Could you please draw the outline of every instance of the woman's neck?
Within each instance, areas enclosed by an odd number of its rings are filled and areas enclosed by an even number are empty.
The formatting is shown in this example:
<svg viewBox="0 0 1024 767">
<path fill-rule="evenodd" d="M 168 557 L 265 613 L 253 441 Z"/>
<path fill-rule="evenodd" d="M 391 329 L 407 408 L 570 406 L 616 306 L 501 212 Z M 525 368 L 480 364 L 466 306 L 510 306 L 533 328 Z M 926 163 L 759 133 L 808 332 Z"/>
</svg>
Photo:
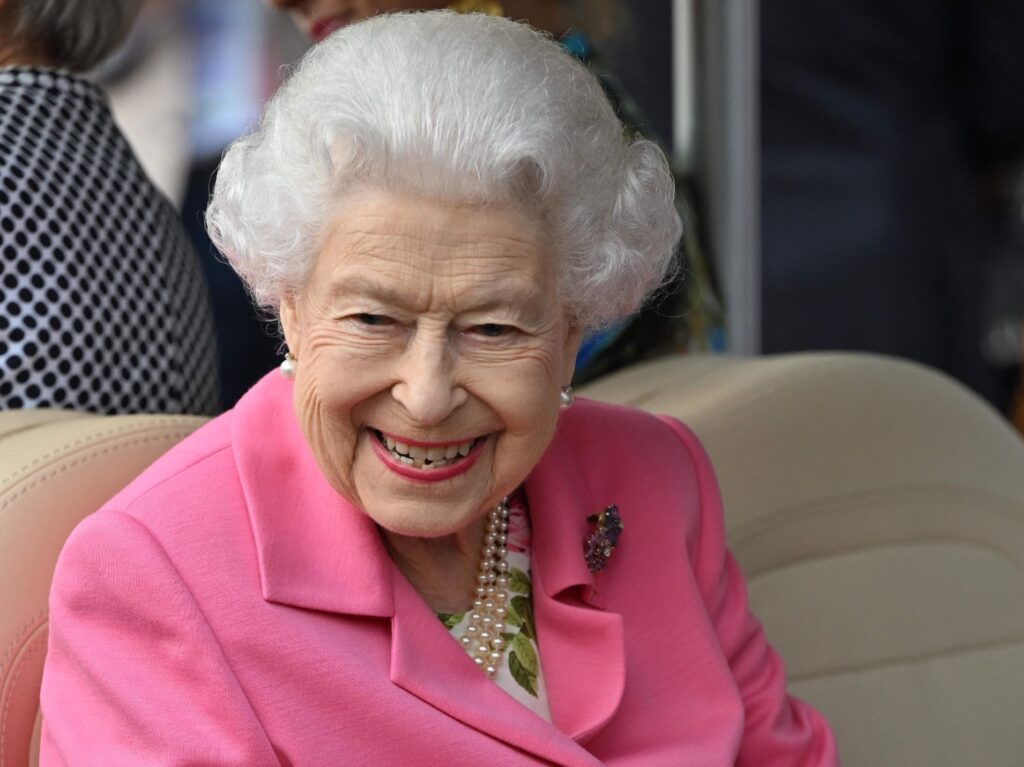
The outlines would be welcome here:
<svg viewBox="0 0 1024 767">
<path fill-rule="evenodd" d="M 381 534 L 388 552 L 399 569 L 417 592 L 435 613 L 455 614 L 465 612 L 471 605 L 480 565 L 479 560 L 486 522 L 485 514 L 465 528 L 450 535 L 437 538 L 420 538 L 405 536 L 382 530 Z"/>
</svg>

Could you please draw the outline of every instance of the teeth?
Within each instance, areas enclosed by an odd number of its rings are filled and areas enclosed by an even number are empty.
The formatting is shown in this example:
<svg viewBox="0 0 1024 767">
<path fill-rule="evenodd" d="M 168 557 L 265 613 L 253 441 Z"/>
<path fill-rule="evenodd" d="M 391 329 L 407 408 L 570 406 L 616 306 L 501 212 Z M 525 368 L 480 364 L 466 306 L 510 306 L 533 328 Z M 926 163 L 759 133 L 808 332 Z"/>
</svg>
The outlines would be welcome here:
<svg viewBox="0 0 1024 767">
<path fill-rule="evenodd" d="M 399 441 L 378 431 L 377 436 L 387 447 L 395 460 L 407 465 L 422 469 L 438 469 L 448 465 L 463 457 L 467 456 L 477 440 L 470 440 L 462 443 L 428 447 L 417 445 L 411 445 Z"/>
</svg>

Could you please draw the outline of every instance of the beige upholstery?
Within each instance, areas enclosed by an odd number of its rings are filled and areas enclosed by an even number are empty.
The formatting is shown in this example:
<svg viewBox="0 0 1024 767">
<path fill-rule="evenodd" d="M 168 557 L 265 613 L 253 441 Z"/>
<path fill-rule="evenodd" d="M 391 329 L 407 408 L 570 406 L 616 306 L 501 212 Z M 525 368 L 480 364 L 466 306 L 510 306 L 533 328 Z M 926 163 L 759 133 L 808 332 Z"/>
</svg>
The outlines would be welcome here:
<svg viewBox="0 0 1024 767">
<path fill-rule="evenodd" d="M 204 421 L 200 418 L 168 416 L 135 416 L 101 417 L 66 411 L 0 411 L 0 767 L 20 767 L 36 763 L 38 736 L 38 696 L 47 638 L 47 596 L 55 561 L 67 535 L 79 520 L 96 509 L 162 453 Z"/>
<path fill-rule="evenodd" d="M 911 767 L 1020 766 L 1024 758 L 1024 444 L 1002 419 L 968 391 L 941 375 L 907 363 L 860 355 L 796 355 L 749 360 L 717 357 L 671 358 L 640 366 L 594 383 L 583 394 L 677 416 L 691 425 L 704 442 L 720 475 L 731 545 L 748 576 L 752 604 L 787 663 L 793 690 L 825 712 L 836 730 L 844 767 Z"/>
</svg>

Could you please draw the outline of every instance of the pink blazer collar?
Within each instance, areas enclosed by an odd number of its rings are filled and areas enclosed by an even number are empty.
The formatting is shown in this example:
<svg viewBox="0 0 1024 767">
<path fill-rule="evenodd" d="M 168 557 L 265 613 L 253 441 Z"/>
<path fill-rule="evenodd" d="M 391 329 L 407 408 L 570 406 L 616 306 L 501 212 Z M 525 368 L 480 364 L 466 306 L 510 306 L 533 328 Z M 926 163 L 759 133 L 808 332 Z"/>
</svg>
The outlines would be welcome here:
<svg viewBox="0 0 1024 767">
<path fill-rule="evenodd" d="M 291 383 L 274 371 L 257 383 L 234 407 L 232 423 L 232 445 L 255 539 L 263 596 L 268 601 L 322 611 L 368 616 L 389 617 L 394 614 L 393 569 L 373 522 L 334 490 L 326 481 L 309 449 L 293 412 Z"/>
</svg>

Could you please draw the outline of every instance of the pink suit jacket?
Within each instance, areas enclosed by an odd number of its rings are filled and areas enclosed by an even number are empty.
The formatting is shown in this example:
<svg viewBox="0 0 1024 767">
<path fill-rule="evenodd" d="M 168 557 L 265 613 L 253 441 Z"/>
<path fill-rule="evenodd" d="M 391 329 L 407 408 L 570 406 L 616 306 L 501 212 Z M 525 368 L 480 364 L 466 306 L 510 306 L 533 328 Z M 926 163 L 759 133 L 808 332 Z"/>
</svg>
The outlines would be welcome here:
<svg viewBox="0 0 1024 767">
<path fill-rule="evenodd" d="M 532 518 L 535 619 L 553 725 L 541 720 L 482 675 L 388 558 L 373 523 L 329 486 L 312 458 L 292 412 L 290 383 L 271 373 L 233 409 L 180 444 L 74 531 L 61 555 L 51 595 L 51 631 L 43 687 L 42 765 L 490 765 L 643 766 L 722 767 L 733 765 L 824 767 L 838 763 L 829 727 L 813 709 L 786 695 L 782 665 L 748 611 L 742 576 L 726 551 L 719 495 L 709 462 L 694 436 L 681 424 L 623 408 L 582 401 L 563 414 L 555 439 L 525 484 Z M 619 506 L 625 529 L 605 571 L 590 573 L 581 552 L 589 515 L 613 502 Z"/>
</svg>

